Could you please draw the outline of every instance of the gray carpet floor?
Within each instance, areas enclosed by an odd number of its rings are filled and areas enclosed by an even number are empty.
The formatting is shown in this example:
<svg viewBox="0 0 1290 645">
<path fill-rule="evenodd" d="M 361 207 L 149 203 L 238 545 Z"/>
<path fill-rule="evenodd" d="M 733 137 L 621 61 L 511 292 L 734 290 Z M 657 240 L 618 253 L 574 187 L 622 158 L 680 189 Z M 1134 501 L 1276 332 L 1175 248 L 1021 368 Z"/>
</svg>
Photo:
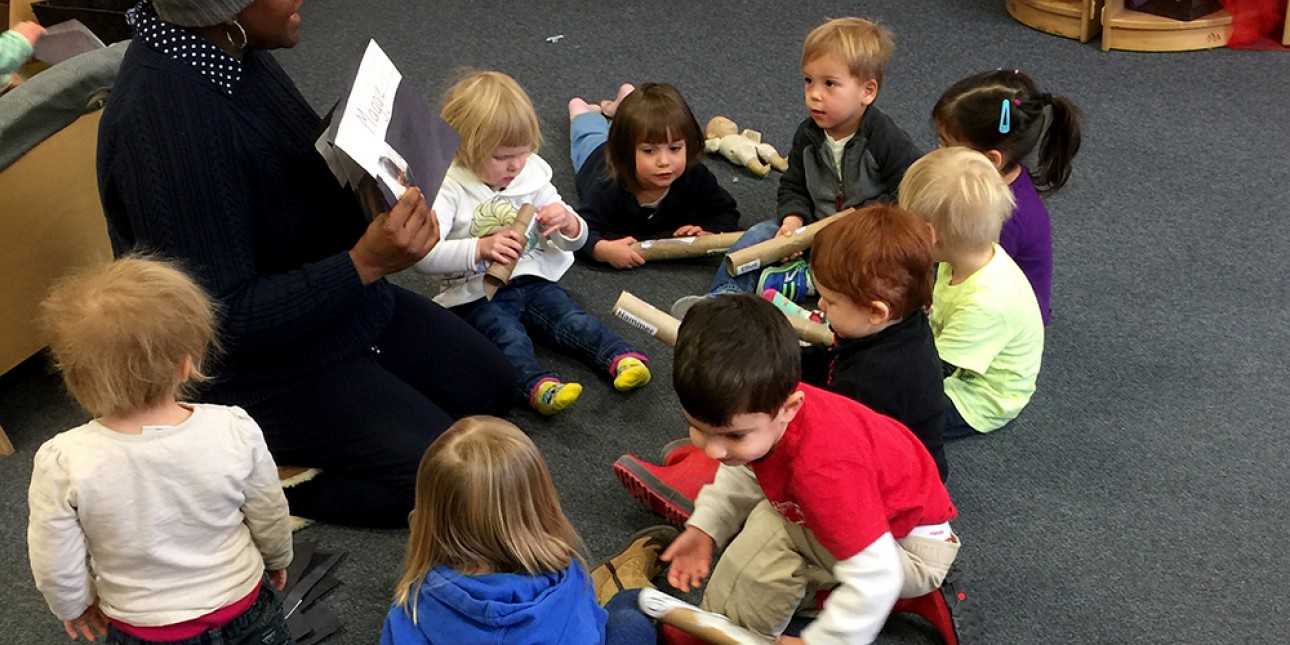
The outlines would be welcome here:
<svg viewBox="0 0 1290 645">
<path fill-rule="evenodd" d="M 938 95 L 958 78 L 992 68 L 1024 68 L 1049 92 L 1069 95 L 1088 112 L 1083 146 L 1071 184 L 1051 199 L 1056 259 L 1053 311 L 1038 393 L 1016 423 L 1000 433 L 948 446 L 967 586 L 979 617 L 979 643 L 1280 642 L 1290 630 L 1284 579 L 1290 540 L 1275 519 L 1287 497 L 1279 480 L 1290 457 L 1284 432 L 1290 340 L 1287 291 L 1274 250 L 1290 243 L 1284 216 L 1290 196 L 1289 56 L 1279 53 L 1221 50 L 1172 54 L 1112 52 L 1034 31 L 1012 21 L 999 0 L 829 2 L 704 1 L 437 2 L 311 0 L 304 5 L 303 41 L 278 56 L 318 110 L 329 108 L 366 40 L 375 36 L 410 81 L 434 103 L 461 68 L 500 69 L 519 79 L 534 99 L 546 139 L 541 153 L 556 169 L 556 185 L 576 201 L 568 158 L 566 103 L 570 97 L 609 98 L 620 82 L 671 81 L 687 98 L 701 122 L 722 113 L 786 150 L 803 116 L 799 62 L 802 37 L 826 17 L 864 14 L 894 30 L 899 45 L 877 103 L 927 149 L 936 144 L 928 113 Z M 511 417 L 533 436 L 551 465 L 566 511 L 596 557 L 615 551 L 625 536 L 658 520 L 620 488 L 609 465 L 626 451 L 648 457 L 685 430 L 670 383 L 670 350 L 615 319 L 609 325 L 651 355 L 657 380 L 643 391 L 623 396 L 589 368 L 548 352 L 542 354 L 559 372 L 588 386 L 577 406 L 551 420 L 521 410 Z M 39 357 L 0 379 L 0 419 L 19 452 L 0 462 L 0 572 L 0 642 L 57 643 L 66 638 L 34 588 L 26 564 L 24 531 L 31 456 L 43 440 L 84 420 Z M 347 584 L 329 598 L 347 626 L 335 642 L 366 643 L 377 640 L 407 533 L 314 526 L 301 536 L 350 553 L 337 571 Z M 628 273 L 577 265 L 562 282 L 589 310 L 606 313 L 622 288 L 661 306 L 707 286 L 713 262 L 652 264 Z M 746 226 L 772 215 L 777 179 L 758 179 L 719 158 L 707 163 L 739 201 Z M 892 618 L 881 642 L 935 643 L 931 629 L 913 620 Z M 430 284 L 405 274 L 397 281 L 428 293 Z"/>
</svg>

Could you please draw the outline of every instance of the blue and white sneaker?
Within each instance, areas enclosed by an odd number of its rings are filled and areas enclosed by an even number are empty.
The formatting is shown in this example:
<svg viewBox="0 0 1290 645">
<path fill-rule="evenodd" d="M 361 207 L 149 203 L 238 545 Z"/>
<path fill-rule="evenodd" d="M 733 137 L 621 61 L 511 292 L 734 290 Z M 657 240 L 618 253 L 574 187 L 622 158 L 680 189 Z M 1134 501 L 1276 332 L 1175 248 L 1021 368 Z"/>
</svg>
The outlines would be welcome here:
<svg viewBox="0 0 1290 645">
<path fill-rule="evenodd" d="M 814 288 L 810 275 L 809 266 L 805 259 L 799 259 L 792 262 L 763 270 L 758 282 L 757 293 L 763 293 L 768 289 L 773 289 L 796 304 L 801 304 Z"/>
</svg>

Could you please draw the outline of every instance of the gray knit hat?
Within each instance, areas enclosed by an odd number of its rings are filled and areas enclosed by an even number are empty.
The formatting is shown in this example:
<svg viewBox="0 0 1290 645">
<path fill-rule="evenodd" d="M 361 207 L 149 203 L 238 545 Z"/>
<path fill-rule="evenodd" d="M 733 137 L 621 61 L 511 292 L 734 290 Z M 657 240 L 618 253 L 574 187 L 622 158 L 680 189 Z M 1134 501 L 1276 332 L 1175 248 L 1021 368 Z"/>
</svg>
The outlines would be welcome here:
<svg viewBox="0 0 1290 645">
<path fill-rule="evenodd" d="M 255 0 L 153 0 L 153 5 L 159 18 L 166 22 L 184 27 L 204 27 L 218 24 L 228 21 Z"/>
</svg>

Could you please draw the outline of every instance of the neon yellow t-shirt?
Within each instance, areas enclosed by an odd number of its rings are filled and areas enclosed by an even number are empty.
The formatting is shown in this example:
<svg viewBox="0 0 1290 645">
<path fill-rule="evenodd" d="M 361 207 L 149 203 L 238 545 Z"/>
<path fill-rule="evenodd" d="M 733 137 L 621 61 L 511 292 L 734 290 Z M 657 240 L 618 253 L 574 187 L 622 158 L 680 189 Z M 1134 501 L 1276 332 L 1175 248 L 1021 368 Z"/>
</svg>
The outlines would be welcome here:
<svg viewBox="0 0 1290 645">
<path fill-rule="evenodd" d="M 944 380 L 945 391 L 966 422 L 979 432 L 988 432 L 999 428 L 1017 416 L 1032 397 L 1040 368 L 1044 341 L 1043 321 L 1033 290 L 1023 272 L 999 245 L 995 243 L 993 259 L 961 284 L 950 285 L 952 270 L 943 263 L 939 268 L 929 318 L 941 360 L 960 368 Z"/>
</svg>

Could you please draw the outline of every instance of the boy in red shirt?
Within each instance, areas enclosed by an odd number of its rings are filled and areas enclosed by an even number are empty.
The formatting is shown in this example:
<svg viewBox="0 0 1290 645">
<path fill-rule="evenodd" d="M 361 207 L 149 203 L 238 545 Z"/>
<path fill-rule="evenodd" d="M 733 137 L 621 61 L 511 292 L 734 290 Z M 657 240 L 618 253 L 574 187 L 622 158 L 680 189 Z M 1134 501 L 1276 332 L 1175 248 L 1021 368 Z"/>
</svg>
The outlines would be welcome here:
<svg viewBox="0 0 1290 645">
<path fill-rule="evenodd" d="M 714 547 L 729 542 L 705 589 L 702 605 L 772 639 L 780 636 L 800 606 L 814 604 L 813 590 L 834 587 L 817 619 L 801 633 L 804 643 L 868 643 L 875 638 L 898 598 L 920 597 L 939 588 L 961 546 L 947 523 L 957 514 L 930 455 L 909 429 L 853 400 L 800 383 L 801 361 L 796 337 L 783 314 L 761 298 L 741 295 L 709 299 L 694 306 L 681 325 L 675 349 L 673 380 L 695 445 L 722 464 L 714 482 L 701 490 L 685 530 L 660 558 L 670 564 L 669 583 L 687 592 L 709 575 Z M 800 642 L 785 636 L 779 642 Z"/>
</svg>

